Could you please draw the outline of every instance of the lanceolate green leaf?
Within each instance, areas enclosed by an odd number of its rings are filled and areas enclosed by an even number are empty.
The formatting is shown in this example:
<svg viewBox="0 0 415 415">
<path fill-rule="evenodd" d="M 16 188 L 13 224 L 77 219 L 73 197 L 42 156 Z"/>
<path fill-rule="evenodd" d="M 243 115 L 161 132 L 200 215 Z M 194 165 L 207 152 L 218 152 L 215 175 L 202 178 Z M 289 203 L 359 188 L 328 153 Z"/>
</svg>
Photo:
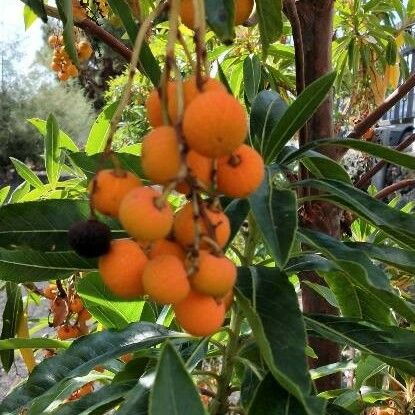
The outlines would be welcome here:
<svg viewBox="0 0 415 415">
<path fill-rule="evenodd" d="M 297 227 L 297 203 L 295 193 L 290 190 L 279 190 L 273 187 L 269 170 L 267 168 L 265 178 L 257 191 L 249 199 L 254 218 L 260 229 L 270 252 L 276 261 L 278 266 L 283 268 L 288 261 L 293 244 Z"/>
<path fill-rule="evenodd" d="M 320 153 L 313 151 L 308 151 L 301 159 L 301 163 L 312 173 L 313 177 L 320 178 L 326 178 L 330 179 L 339 180 L 351 184 L 351 180 L 348 174 L 344 168 L 338 163 Z"/>
<path fill-rule="evenodd" d="M 68 241 L 67 234 L 70 227 L 77 222 L 89 218 L 89 205 L 87 201 L 73 200 L 43 200 L 40 201 L 6 205 L 0 209 L 0 247 L 11 248 L 19 247 L 30 248 L 42 251 L 62 251 L 71 250 Z M 113 231 L 114 237 L 121 237 L 125 236 L 125 232 L 120 229 L 120 225 L 116 221 L 103 217 L 99 219 L 108 224 Z"/>
<path fill-rule="evenodd" d="M 77 65 L 79 64 L 78 56 L 77 51 L 75 45 L 75 41 L 74 26 L 73 17 L 72 0 L 56 0 L 56 5 L 58 9 L 59 15 L 63 25 L 63 36 L 65 45 L 65 49 L 69 56 L 72 62 Z"/>
<path fill-rule="evenodd" d="M 371 355 L 366 355 L 360 359 L 355 371 L 355 388 L 358 389 L 365 384 L 366 381 L 377 374 L 387 370 L 388 365 L 377 358 Z"/>
<path fill-rule="evenodd" d="M 25 4 L 23 13 L 25 26 L 25 30 L 28 30 L 32 24 L 36 21 L 37 17 L 36 13 L 27 5 L 26 6 Z"/>
<path fill-rule="evenodd" d="M 238 275 L 237 292 L 239 303 L 250 324 L 262 355 L 272 374 L 285 389 L 300 401 L 306 414 L 311 415 L 323 414 L 325 403 L 319 399 L 311 396 L 311 381 L 305 356 L 306 340 L 303 320 L 299 309 L 297 297 L 294 288 L 285 274 L 274 268 L 256 267 L 238 268 Z"/>
<path fill-rule="evenodd" d="M 0 350 L 5 350 L 31 348 L 43 349 L 50 348 L 66 348 L 70 346 L 70 342 L 51 339 L 45 338 L 12 338 L 10 339 L 0 340 Z"/>
<path fill-rule="evenodd" d="M 31 281 L 45 281 L 58 278 L 66 278 L 77 272 L 88 270 L 93 270 L 97 268 L 96 261 L 88 260 L 77 255 L 73 251 L 55 252 L 43 252 L 26 249 L 27 250 L 7 250 L 0 248 L 0 279 L 17 283 Z"/>
<path fill-rule="evenodd" d="M 283 26 L 282 9 L 282 0 L 256 0 L 256 11 L 258 18 L 258 23 L 263 51 L 263 55 L 266 57 L 270 44 L 277 40 L 282 33 Z"/>
<path fill-rule="evenodd" d="M 334 342 L 351 346 L 376 357 L 380 360 L 413 376 L 415 375 L 415 333 L 412 331 L 391 326 L 376 324 L 368 322 L 327 315 L 308 315 L 304 317 L 308 329 L 317 334 Z"/>
<path fill-rule="evenodd" d="M 141 48 L 140 55 L 139 64 L 138 66 L 141 72 L 148 77 L 154 86 L 158 86 L 160 81 L 161 75 L 160 67 L 150 48 L 146 42 L 144 42 Z M 111 8 L 119 17 L 127 33 L 131 43 L 134 44 L 136 39 L 139 27 L 135 21 L 128 5 L 122 0 L 107 0 Z"/>
<path fill-rule="evenodd" d="M 126 394 L 125 401 L 117 411 L 117 415 L 129 415 L 133 413 L 136 415 L 148 415 L 148 405 L 150 392 L 149 389 L 153 382 L 153 379 L 147 382 L 145 381 L 148 379 L 140 379 L 132 389 Z"/>
<path fill-rule="evenodd" d="M 336 73 L 330 73 L 318 79 L 308 86 L 297 98 L 290 106 L 273 129 L 270 135 L 267 146 L 264 152 L 266 164 L 272 162 L 286 144 L 294 135 L 298 130 L 302 128 L 309 118 L 313 115 L 316 110 L 324 100 L 331 89 L 335 79 Z"/>
<path fill-rule="evenodd" d="M 246 219 L 250 210 L 250 206 L 247 199 L 233 199 L 224 207 L 224 211 L 228 217 L 230 222 L 231 230 L 231 235 L 228 243 L 231 243 L 234 238 L 241 227 L 243 223 Z"/>
<path fill-rule="evenodd" d="M 249 103 L 252 103 L 258 92 L 260 84 L 261 78 L 261 64 L 259 60 L 256 55 L 246 56 L 243 66 L 244 83 L 244 87 L 245 93 Z"/>
<path fill-rule="evenodd" d="M 145 303 L 144 301 L 123 301 L 113 295 L 103 283 L 101 277 L 97 272 L 87 274 L 77 282 L 77 291 L 88 310 L 101 324 L 108 328 L 116 328 L 121 329 L 125 327 L 130 323 L 138 321 Z"/>
<path fill-rule="evenodd" d="M 301 237 L 306 244 L 314 246 L 322 252 L 342 269 L 349 279 L 366 293 L 374 296 L 384 305 L 390 307 L 411 321 L 415 321 L 415 308 L 408 303 L 396 294 L 390 285 L 388 277 L 379 267 L 375 266 L 363 252 L 349 247 L 332 237 L 315 231 L 302 229 L 300 233 Z"/>
<path fill-rule="evenodd" d="M 12 282 L 6 282 L 6 289 L 7 299 L 3 313 L 2 319 L 3 325 L 0 339 L 0 358 L 4 369 L 7 373 L 9 371 L 14 361 L 14 349 L 2 349 L 1 345 L 3 341 L 8 341 L 4 339 L 14 338 L 18 327 L 18 322 L 19 322 L 21 313 L 23 309 L 22 295 L 20 287 L 16 284 Z"/>
<path fill-rule="evenodd" d="M 19 160 L 12 157 L 10 157 L 10 159 L 15 167 L 16 171 L 19 175 L 21 177 L 33 186 L 33 187 L 38 188 L 43 186 L 43 184 L 39 178 L 38 178 L 34 172 L 22 162 Z"/>
<path fill-rule="evenodd" d="M 292 274 L 297 273 L 304 271 L 321 271 L 326 272 L 335 271 L 339 268 L 331 261 L 319 255 L 315 254 L 303 254 L 293 257 L 291 257 L 286 266 L 284 270 L 287 274 L 292 273 Z"/>
<path fill-rule="evenodd" d="M 50 393 L 53 388 L 59 388 L 62 383 L 70 379 L 86 375 L 97 366 L 109 360 L 130 352 L 150 347 L 160 343 L 167 338 L 181 335 L 177 333 L 170 332 L 163 327 L 147 323 L 137 323 L 130 325 L 122 331 L 107 330 L 79 338 L 66 350 L 58 355 L 42 361 L 33 371 L 27 380 L 6 397 L 0 405 L 0 414 L 11 413 L 18 410 L 24 406 L 29 407 L 32 401 L 46 393 Z"/>
<path fill-rule="evenodd" d="M 58 124 L 54 116 L 51 113 L 48 118 L 47 123 L 45 141 L 45 157 L 46 171 L 49 182 L 54 187 L 59 179 L 62 166 L 61 155 L 62 153 L 59 142 L 59 129 Z"/>
<path fill-rule="evenodd" d="M 0 188 L 0 206 L 5 202 L 10 191 L 11 186 L 7 186 Z"/>
<path fill-rule="evenodd" d="M 36 13 L 36 15 L 40 17 L 43 21 L 45 24 L 47 21 L 47 15 L 45 9 L 43 0 L 21 0 L 32 10 Z"/>
<path fill-rule="evenodd" d="M 204 410 L 200 397 L 190 376 L 186 369 L 182 360 L 174 348 L 168 341 L 164 347 L 159 361 L 155 381 L 150 395 L 149 410 L 149 415 L 165 415 L 168 407 L 170 414 L 178 415 L 186 413 L 194 415 L 206 415 Z"/>
<path fill-rule="evenodd" d="M 232 43 L 235 36 L 234 21 L 234 3 L 226 0 L 205 0 L 205 4 L 206 18 L 209 26 L 212 30 L 223 43 L 228 45 Z"/>
</svg>

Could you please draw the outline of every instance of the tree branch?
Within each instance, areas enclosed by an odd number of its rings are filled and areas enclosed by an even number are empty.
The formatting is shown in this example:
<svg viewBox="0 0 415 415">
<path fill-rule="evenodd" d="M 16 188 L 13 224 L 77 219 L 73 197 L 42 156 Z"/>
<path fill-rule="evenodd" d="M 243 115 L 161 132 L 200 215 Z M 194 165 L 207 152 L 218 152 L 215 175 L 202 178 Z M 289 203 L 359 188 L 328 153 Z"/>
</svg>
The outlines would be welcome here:
<svg viewBox="0 0 415 415">
<path fill-rule="evenodd" d="M 374 196 L 376 199 L 381 200 L 385 198 L 391 194 L 401 189 L 408 187 L 415 187 L 415 179 L 404 179 L 389 186 L 383 189 Z"/>
</svg>

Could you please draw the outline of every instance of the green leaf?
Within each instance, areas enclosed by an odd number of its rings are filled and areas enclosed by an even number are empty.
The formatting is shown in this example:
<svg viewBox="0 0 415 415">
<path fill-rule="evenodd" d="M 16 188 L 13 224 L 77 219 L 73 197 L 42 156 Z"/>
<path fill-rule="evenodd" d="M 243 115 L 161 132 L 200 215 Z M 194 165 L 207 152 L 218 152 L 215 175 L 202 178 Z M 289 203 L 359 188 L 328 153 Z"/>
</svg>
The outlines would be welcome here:
<svg viewBox="0 0 415 415">
<path fill-rule="evenodd" d="M 218 61 L 217 60 L 218 72 L 219 78 L 221 82 L 225 87 L 228 93 L 233 94 L 232 89 L 229 83 L 229 81 L 222 67 Z"/>
<path fill-rule="evenodd" d="M 73 224 L 79 221 L 85 220 L 89 217 L 90 211 L 88 201 L 72 200 L 40 200 L 42 201 L 28 202 L 3 206 L 0 210 L 0 247 L 10 248 L 19 247 L 31 248 L 42 251 L 64 251 L 73 249 L 69 246 L 67 235 L 68 231 Z M 126 236 L 117 221 L 104 217 L 100 217 L 100 221 L 106 223 L 112 230 L 114 238 Z"/>
<path fill-rule="evenodd" d="M 70 346 L 70 342 L 51 339 L 45 338 L 8 338 L 10 339 L 0 340 L 0 350 L 24 349 L 27 348 L 31 349 L 34 348 L 40 349 L 51 348 L 66 348 Z"/>
<path fill-rule="evenodd" d="M 139 381 L 130 391 L 126 396 L 124 402 L 121 406 L 117 411 L 117 415 L 148 415 L 148 405 L 150 392 L 149 389 L 153 383 L 152 375 L 150 375 L 147 378 L 145 377 L 139 380 Z M 150 377 L 151 376 L 151 379 L 147 379 Z"/>
<path fill-rule="evenodd" d="M 73 63 L 78 66 L 79 62 L 78 56 L 75 44 L 75 33 L 74 28 L 73 15 L 72 0 L 56 0 L 56 4 L 60 18 L 62 22 L 63 26 L 63 34 L 65 49 Z"/>
<path fill-rule="evenodd" d="M 160 67 L 147 42 L 144 42 L 141 48 L 138 67 L 141 72 L 150 79 L 154 86 L 158 86 L 161 78 L 161 72 Z M 123 0 L 107 0 L 111 8 L 120 19 L 127 33 L 132 45 L 134 45 L 138 33 L 139 27 L 134 20 L 129 7 Z"/>
<path fill-rule="evenodd" d="M 286 275 L 277 269 L 261 267 L 238 268 L 238 277 L 237 290 L 238 302 L 249 322 L 261 353 L 272 374 L 285 389 L 299 400 L 304 408 L 306 414 L 311 415 L 324 414 L 324 401 L 311 396 L 311 380 L 305 355 L 306 339 L 303 321 L 294 287 L 289 281 Z"/>
<path fill-rule="evenodd" d="M 371 355 L 367 355 L 360 359 L 355 371 L 355 386 L 354 384 L 355 389 L 360 389 L 365 383 L 368 380 L 377 374 L 385 372 L 388 366 L 388 365 L 383 362 L 377 358 Z"/>
<path fill-rule="evenodd" d="M 9 413 L 16 411 L 25 406 L 29 408 L 34 399 L 50 393 L 59 388 L 65 381 L 78 377 L 84 376 L 97 366 L 125 354 L 157 345 L 169 337 L 177 337 L 181 334 L 171 332 L 163 327 L 148 323 L 137 323 L 130 325 L 122 331 L 117 331 L 112 329 L 94 333 L 75 340 L 69 348 L 56 356 L 44 360 L 37 365 L 27 380 L 11 392 L 0 405 L 0 413 Z"/>
<path fill-rule="evenodd" d="M 311 376 L 313 380 L 321 378 L 335 373 L 342 372 L 349 370 L 352 370 L 356 368 L 356 364 L 352 362 L 348 361 L 346 362 L 338 362 L 315 368 L 310 370 Z"/>
<path fill-rule="evenodd" d="M 66 278 L 77 272 L 88 270 L 93 270 L 97 268 L 96 261 L 85 259 L 70 251 L 60 252 L 43 252 L 31 250 L 6 250 L 0 247 L 0 279 L 17 283 L 31 281 L 47 281 L 51 279 Z"/>
<path fill-rule="evenodd" d="M 25 30 L 28 30 L 32 24 L 36 21 L 37 17 L 36 13 L 26 4 L 24 7 L 23 13 L 24 17 Z"/>
<path fill-rule="evenodd" d="M 271 132 L 265 152 L 265 160 L 267 164 L 273 161 L 283 148 L 288 141 L 293 137 L 296 132 L 304 126 L 324 100 L 331 89 L 335 80 L 336 75 L 334 72 L 323 76 L 306 87 L 305 89 L 289 107 L 282 116 Z"/>
<path fill-rule="evenodd" d="M 108 159 L 104 160 L 103 153 L 94 154 L 88 156 L 85 152 L 71 153 L 69 156 L 73 163 L 82 169 L 88 179 L 92 178 L 95 174 L 98 168 L 113 168 L 114 166 L 112 160 Z M 143 175 L 139 156 L 127 153 L 114 153 L 114 155 L 118 160 L 123 168 L 136 174 L 137 176 L 142 177 Z"/>
<path fill-rule="evenodd" d="M 72 152 L 80 151 L 75 143 L 63 130 L 59 130 L 59 138 L 58 140 L 60 148 L 64 148 Z M 37 129 L 42 136 L 46 137 L 47 133 L 47 121 L 37 118 L 33 118 L 26 120 L 31 124 Z"/>
<path fill-rule="evenodd" d="M 249 55 L 244 60 L 243 67 L 244 83 L 244 87 L 245 93 L 249 103 L 253 102 L 258 92 L 260 86 L 261 76 L 261 63 L 258 58 L 254 55 Z"/>
<path fill-rule="evenodd" d="M 314 246 L 334 262 L 345 274 L 350 281 L 365 292 L 376 297 L 380 303 L 393 309 L 411 321 L 415 321 L 415 309 L 403 299 L 396 294 L 390 285 L 388 277 L 380 268 L 375 266 L 363 252 L 359 250 L 351 248 L 339 241 L 325 234 L 310 230 L 302 229 L 300 233 L 301 239 L 308 245 Z"/>
<path fill-rule="evenodd" d="M 39 178 L 38 178 L 34 172 L 22 162 L 19 160 L 12 157 L 9 157 L 13 164 L 16 170 L 16 171 L 19 175 L 21 177 L 29 183 L 35 188 L 39 188 L 43 186 L 43 184 Z"/>
<path fill-rule="evenodd" d="M 258 19 L 258 23 L 263 54 L 266 58 L 270 44 L 277 40 L 282 33 L 283 28 L 282 5 L 282 0 L 255 0 L 256 6 L 256 11 Z"/>
<path fill-rule="evenodd" d="M 286 110 L 287 110 L 287 105 L 285 102 L 277 92 L 270 90 L 263 90 L 255 98 L 252 103 L 250 114 L 250 136 L 253 146 L 264 156 L 264 150 L 269 143 L 268 142 L 270 136 L 273 129 L 277 124 Z"/>
<path fill-rule="evenodd" d="M 107 135 L 110 129 L 111 120 L 113 116 L 116 111 L 118 104 L 118 100 L 106 106 L 101 112 L 98 116 L 91 128 L 87 140 L 85 147 L 85 151 L 87 155 L 90 155 L 98 153 L 103 152 L 105 148 Z"/>
<path fill-rule="evenodd" d="M 364 152 L 380 159 L 382 159 L 391 163 L 405 167 L 409 169 L 415 169 L 415 157 L 412 156 L 403 152 L 400 152 L 386 146 L 366 141 L 356 139 L 352 139 L 322 139 L 314 141 L 304 146 L 300 149 L 291 153 L 284 158 L 283 163 L 288 164 L 300 158 L 305 153 L 311 149 L 323 146 L 340 146 L 350 148 Z"/>
<path fill-rule="evenodd" d="M 365 219 L 384 232 L 398 243 L 415 250 L 415 219 L 413 215 L 401 211 L 393 208 L 373 198 L 366 193 L 347 184 L 336 180 L 323 179 L 317 180 L 311 179 L 298 182 L 298 186 L 308 186 L 328 192 L 328 195 L 318 194 L 316 198 L 329 201 L 350 210 Z"/>
<path fill-rule="evenodd" d="M 46 23 L 48 18 L 45 9 L 43 0 L 22 0 L 35 14 L 41 18 L 44 23 Z"/>
<path fill-rule="evenodd" d="M 205 0 L 205 9 L 207 22 L 210 28 L 223 43 L 227 45 L 232 44 L 235 37 L 234 20 L 235 22 L 234 11 L 234 3 L 226 0 Z"/>
<path fill-rule="evenodd" d="M 107 328 L 114 328 L 121 329 L 125 327 L 130 323 L 138 321 L 145 303 L 144 301 L 123 301 L 113 295 L 104 284 L 101 277 L 97 271 L 86 275 L 77 282 L 77 291 L 89 312 L 102 324 Z"/>
<path fill-rule="evenodd" d="M 61 155 L 62 153 L 59 142 L 59 128 L 56 120 L 54 116 L 50 114 L 47 121 L 47 132 L 45 138 L 45 160 L 47 176 L 50 184 L 54 187 L 59 179 L 62 168 L 62 164 Z"/>
<path fill-rule="evenodd" d="M 7 186 L 0 188 L 0 206 L 2 206 L 5 202 L 7 198 L 11 188 L 11 186 Z"/>
<path fill-rule="evenodd" d="M 345 318 L 327 315 L 306 315 L 305 318 L 307 329 L 323 337 L 340 344 L 345 344 L 376 357 L 380 360 L 413 376 L 415 375 L 415 356 L 413 352 L 415 348 L 415 333 L 409 330 L 403 329 L 396 327 L 372 323 L 355 319 Z"/>
<path fill-rule="evenodd" d="M 250 210 L 250 206 L 247 199 L 234 199 L 225 205 L 222 199 L 222 206 L 224 206 L 224 211 L 229 219 L 231 229 L 231 233 L 228 244 L 230 244 L 238 232 L 241 227 L 243 223 L 246 219 Z"/>
<path fill-rule="evenodd" d="M 331 305 L 334 307 L 339 308 L 339 303 L 336 297 L 335 292 L 327 286 L 315 283 L 306 280 L 302 282 L 304 283 L 304 284 L 311 288 L 324 299 Z"/>
<path fill-rule="evenodd" d="M 338 270 L 338 267 L 331 261 L 327 259 L 316 254 L 303 254 L 290 258 L 284 270 L 287 274 L 291 274 L 298 273 L 304 271 L 317 271 L 328 272 Z"/>
<path fill-rule="evenodd" d="M 8 203 L 10 204 L 13 203 L 20 202 L 25 195 L 29 193 L 30 189 L 30 184 L 25 181 L 15 188 L 11 195 Z"/>
<path fill-rule="evenodd" d="M 386 60 L 389 65 L 395 65 L 397 61 L 398 53 L 398 51 L 395 39 L 391 39 L 388 43 L 386 47 Z"/>
<path fill-rule="evenodd" d="M 0 359 L 4 369 L 7 373 L 9 371 L 14 361 L 14 349 L 2 349 L 1 344 L 7 339 L 14 338 L 18 329 L 18 325 L 23 308 L 22 295 L 20 287 L 16 284 L 12 282 L 7 282 L 6 285 L 7 300 L 5 306 L 2 319 L 3 325 L 0 338 Z"/>
<path fill-rule="evenodd" d="M 158 365 L 155 381 L 150 394 L 149 411 L 149 415 L 165 415 L 167 407 L 170 414 L 178 415 L 186 413 L 194 415 L 204 415 L 205 413 L 200 397 L 190 376 L 186 369 L 182 360 L 172 345 L 168 341 L 164 347 Z"/>
<path fill-rule="evenodd" d="M 289 258 L 294 242 L 296 230 L 298 225 L 297 218 L 297 205 L 296 194 L 289 190 L 279 190 L 274 188 L 271 181 L 270 171 L 266 168 L 266 175 L 260 187 L 249 199 L 254 218 L 260 229 L 266 243 L 271 253 L 279 267 L 283 268 L 286 264 Z"/>
</svg>

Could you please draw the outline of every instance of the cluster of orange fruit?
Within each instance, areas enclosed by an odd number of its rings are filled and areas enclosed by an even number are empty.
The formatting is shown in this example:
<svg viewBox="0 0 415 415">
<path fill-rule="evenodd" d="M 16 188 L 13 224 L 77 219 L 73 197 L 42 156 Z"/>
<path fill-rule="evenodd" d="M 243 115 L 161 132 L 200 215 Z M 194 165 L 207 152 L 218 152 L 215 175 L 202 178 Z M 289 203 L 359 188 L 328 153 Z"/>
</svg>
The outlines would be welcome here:
<svg viewBox="0 0 415 415">
<path fill-rule="evenodd" d="M 48 39 L 48 44 L 52 47 L 54 51 L 51 65 L 51 69 L 56 72 L 59 80 L 61 81 L 65 81 L 72 77 L 78 76 L 78 69 L 74 63 L 71 60 L 65 48 L 64 43 L 63 36 L 51 35 Z M 76 44 L 76 48 L 78 57 L 81 62 L 86 61 L 90 58 L 93 52 L 91 44 L 86 40 L 82 40 Z"/>
<path fill-rule="evenodd" d="M 57 337 L 61 340 L 66 340 L 79 337 L 90 332 L 86 322 L 92 317 L 88 311 L 84 306 L 79 296 L 72 290 L 64 297 L 60 295 L 56 285 L 55 284 L 51 284 L 43 290 L 43 295 L 50 300 L 50 309 L 54 319 L 50 326 L 57 327 Z"/>
<path fill-rule="evenodd" d="M 99 271 L 106 286 L 118 297 L 131 299 L 146 295 L 160 304 L 172 304 L 178 321 L 187 332 L 197 336 L 207 336 L 218 330 L 223 323 L 226 311 L 233 299 L 233 288 L 236 278 L 236 266 L 221 253 L 230 238 L 230 222 L 218 203 L 199 197 L 197 216 L 195 212 L 194 202 L 187 202 L 175 214 L 164 196 L 155 186 L 144 186 L 139 178 L 130 172 L 118 169 L 104 169 L 97 173 L 90 186 L 91 201 L 94 208 L 101 213 L 117 218 L 132 239 L 113 240 L 106 251 L 99 259 Z M 230 197 L 245 197 L 255 191 L 263 179 L 264 167 L 262 158 L 255 150 L 243 143 L 247 133 L 247 120 L 244 108 L 235 98 L 228 93 L 219 81 L 209 78 L 204 79 L 199 87 L 194 76 L 183 82 L 184 103 L 183 130 L 163 124 L 161 97 L 157 89 L 150 94 L 146 103 L 148 117 L 153 129 L 142 141 L 142 167 L 147 178 L 156 185 L 174 186 L 178 192 L 204 192 L 209 193 L 217 180 L 217 191 Z M 170 81 L 167 90 L 168 117 L 174 126 L 179 122 L 176 98 L 176 82 Z M 186 174 L 180 174 L 184 165 Z"/>
</svg>

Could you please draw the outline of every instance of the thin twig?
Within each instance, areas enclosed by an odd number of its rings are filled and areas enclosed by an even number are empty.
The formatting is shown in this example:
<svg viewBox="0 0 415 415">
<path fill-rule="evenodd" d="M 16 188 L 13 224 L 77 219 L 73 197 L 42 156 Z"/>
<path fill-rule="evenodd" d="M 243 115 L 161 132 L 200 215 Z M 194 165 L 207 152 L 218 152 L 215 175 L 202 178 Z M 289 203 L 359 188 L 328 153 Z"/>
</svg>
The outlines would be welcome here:
<svg viewBox="0 0 415 415">
<path fill-rule="evenodd" d="M 374 196 L 376 199 L 381 200 L 385 198 L 391 194 L 401 189 L 408 187 L 415 187 L 415 179 L 405 179 L 386 187 L 379 192 Z"/>
</svg>

